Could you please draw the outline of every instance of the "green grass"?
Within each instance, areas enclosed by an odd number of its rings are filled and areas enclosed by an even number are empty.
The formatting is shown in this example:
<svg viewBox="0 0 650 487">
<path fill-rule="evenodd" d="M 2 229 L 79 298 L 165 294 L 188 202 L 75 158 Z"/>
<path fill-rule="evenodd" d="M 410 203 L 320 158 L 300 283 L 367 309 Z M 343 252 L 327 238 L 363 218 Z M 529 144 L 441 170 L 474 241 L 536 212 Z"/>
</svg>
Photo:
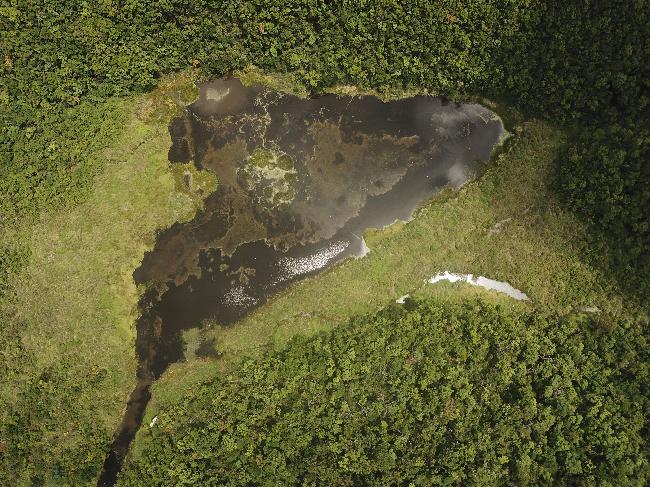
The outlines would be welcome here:
<svg viewBox="0 0 650 487">
<path fill-rule="evenodd" d="M 120 137 L 108 148 L 95 155 L 103 168 L 81 204 L 42 216 L 37 223 L 7 233 L 6 238 L 20 238 L 31 254 L 23 271 L 9 278 L 13 298 L 0 309 L 4 318 L 2 363 L 5 374 L 0 381 L 0 437 L 5 455 L 1 457 L 0 478 L 8 485 L 29 485 L 37 479 L 49 485 L 92 483 L 101 466 L 105 451 L 121 420 L 128 396 L 135 383 L 135 321 L 140 290 L 134 284 L 132 273 L 155 240 L 155 232 L 177 221 L 191 218 L 202 203 L 201 198 L 182 183 L 182 167 L 169 168 L 167 153 L 170 143 L 166 124 L 178 105 L 170 100 L 172 92 L 168 86 L 145 97 L 117 101 L 115 123 L 124 123 Z M 215 187 L 215 177 L 194 174 L 192 190 L 202 185 L 208 195 Z M 191 81 L 186 74 L 167 81 L 180 88 Z"/>
<path fill-rule="evenodd" d="M 300 282 L 276 296 L 267 304 L 233 326 L 208 330 L 207 337 L 216 339 L 216 348 L 222 355 L 217 359 L 201 359 L 173 365 L 153 387 L 153 399 L 147 411 L 145 424 L 161 409 L 178 401 L 181 396 L 193 394 L 197 384 L 215 374 L 227 373 L 245 357 L 256 357 L 270 349 L 282 349 L 295 335 L 311 335 L 329 330 L 356 315 L 368 313 L 408 293 L 415 296 L 431 295 L 447 300 L 478 293 L 517 307 L 527 306 L 496 293 L 484 291 L 461 284 L 424 285 L 424 280 L 443 270 L 481 275 L 508 282 L 528 295 L 534 306 L 562 314 L 569 313 L 581 306 L 596 306 L 604 312 L 615 316 L 624 312 L 621 291 L 596 269 L 586 264 L 582 257 L 587 230 L 570 212 L 564 211 L 549 185 L 553 178 L 556 157 L 565 139 L 562 132 L 540 121 L 519 122 L 512 130 L 514 134 L 477 180 L 466 185 L 458 193 L 448 188 L 418 211 L 414 220 L 406 224 L 398 223 L 385 229 L 366 232 L 365 238 L 371 252 L 362 259 L 347 261 L 314 278 Z M 137 456 L 147 437 L 141 432 L 133 454 Z M 517 120 L 516 114 L 508 113 L 509 120 Z"/>
<path fill-rule="evenodd" d="M 300 83 L 297 77 L 294 73 L 269 73 L 251 64 L 245 68 L 240 70 L 236 70 L 233 74 L 241 81 L 244 86 L 259 85 L 265 86 L 276 91 L 294 95 L 303 98 L 307 98 L 310 94 L 308 89 L 304 85 Z"/>
</svg>

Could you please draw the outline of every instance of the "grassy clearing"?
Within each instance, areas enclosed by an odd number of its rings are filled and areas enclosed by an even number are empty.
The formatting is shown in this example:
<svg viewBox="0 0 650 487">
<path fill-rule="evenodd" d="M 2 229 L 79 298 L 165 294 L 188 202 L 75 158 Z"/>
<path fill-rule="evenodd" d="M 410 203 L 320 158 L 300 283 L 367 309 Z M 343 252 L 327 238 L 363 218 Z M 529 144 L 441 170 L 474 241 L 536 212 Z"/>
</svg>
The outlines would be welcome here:
<svg viewBox="0 0 650 487">
<path fill-rule="evenodd" d="M 36 479 L 51 484 L 92 482 L 103 461 L 104 452 L 119 424 L 130 392 L 135 382 L 136 359 L 134 348 L 138 293 L 131 274 L 155 240 L 155 232 L 177 221 L 191 218 L 203 201 L 195 191 L 201 185 L 207 194 L 213 190 L 216 182 L 214 176 L 194 175 L 191 191 L 183 182 L 182 167 L 170 168 L 167 158 L 169 144 L 168 119 L 182 104 L 182 96 L 191 97 L 191 76 L 185 74 L 162 83 L 160 88 L 148 96 L 115 102 L 115 119 L 106 123 L 123 123 L 122 134 L 111 147 L 95 155 L 103 168 L 88 195 L 80 205 L 42 216 L 37 224 L 16 230 L 9 236 L 13 240 L 19 235 L 32 254 L 25 269 L 12 279 L 13 300 L 0 309 L 9 325 L 3 330 L 3 368 L 7 372 L 0 382 L 0 415 L 2 448 L 0 478 L 12 482 L 4 485 L 30 484 Z"/>
<path fill-rule="evenodd" d="M 269 73 L 252 64 L 241 70 L 237 70 L 232 74 L 239 79 L 244 86 L 259 85 L 265 86 L 276 91 L 294 95 L 304 99 L 310 95 L 309 91 L 304 85 L 300 83 L 297 77 L 292 73 Z"/>
<path fill-rule="evenodd" d="M 193 394 L 193 385 L 217 373 L 227 373 L 244 357 L 254 357 L 269 349 L 282 349 L 294 335 L 309 335 L 329 330 L 355 315 L 368 313 L 408 293 L 415 296 L 434 295 L 439 299 L 454 299 L 471 294 L 487 295 L 516 307 L 527 306 L 500 295 L 460 284 L 424 285 L 424 280 L 442 270 L 480 275 L 508 282 L 528 295 L 536 307 L 566 314 L 581 306 L 596 306 L 606 313 L 618 315 L 624 311 L 620 291 L 581 259 L 586 228 L 570 213 L 563 210 L 548 185 L 552 178 L 555 157 L 564 141 L 563 133 L 540 121 L 520 122 L 513 129 L 514 135 L 480 177 L 456 192 L 448 188 L 419 210 L 415 219 L 407 224 L 399 223 L 385 229 L 366 232 L 365 238 L 371 251 L 364 259 L 347 261 L 314 278 L 296 284 L 235 326 L 209 330 L 207 335 L 216 339 L 216 348 L 222 355 L 218 360 L 198 360 L 172 366 L 155 386 L 146 421 L 167 404 L 173 404 L 183 394 Z M 141 433 L 134 455 L 139 451 L 146 435 Z M 516 114 L 508 113 L 509 120 L 516 120 Z"/>
</svg>

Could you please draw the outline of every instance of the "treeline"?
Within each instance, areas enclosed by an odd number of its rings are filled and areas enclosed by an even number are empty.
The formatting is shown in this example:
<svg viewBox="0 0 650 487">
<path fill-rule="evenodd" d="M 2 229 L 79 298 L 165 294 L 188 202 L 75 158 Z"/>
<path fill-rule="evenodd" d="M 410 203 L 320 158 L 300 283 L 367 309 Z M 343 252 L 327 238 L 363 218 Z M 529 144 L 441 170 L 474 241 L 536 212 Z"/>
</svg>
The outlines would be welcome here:
<svg viewBox="0 0 650 487">
<path fill-rule="evenodd" d="M 125 468 L 118 484 L 123 486 L 240 485 L 647 485 L 649 472 L 645 413 L 650 405 L 647 387 L 648 365 L 648 329 L 643 324 L 579 316 L 559 318 L 531 312 L 515 313 L 477 299 L 454 304 L 409 301 L 405 307 L 393 306 L 373 315 L 358 318 L 326 335 L 293 341 L 285 351 L 244 363 L 232 375 L 212 380 L 176 406 L 159 414 L 143 452 Z"/>
<path fill-rule="evenodd" d="M 0 11 L 3 33 L 3 100 L 19 101 L 44 109 L 77 104 L 83 99 L 94 101 L 152 88 L 161 74 L 190 66 L 200 66 L 204 75 L 212 76 L 253 63 L 269 70 L 293 72 L 314 91 L 341 82 L 379 89 L 397 86 L 432 89 L 448 96 L 464 96 L 482 91 L 506 96 L 532 111 L 570 119 L 598 111 L 611 115 L 617 110 L 644 112 L 648 102 L 647 34 L 649 28 L 647 2 L 640 0 L 597 2 L 586 0 L 535 2 L 528 0 L 486 0 L 435 2 L 418 1 L 346 2 L 260 0 L 227 2 L 200 0 L 191 5 L 177 0 L 157 0 L 109 2 L 72 2 L 64 0 L 10 0 Z"/>
<path fill-rule="evenodd" d="M 500 55 L 498 63 L 504 72 L 503 87 L 513 102 L 532 113 L 568 122 L 573 137 L 558 163 L 557 185 L 566 203 L 592 225 L 594 238 L 591 247 L 593 262 L 600 264 L 628 290 L 634 292 L 645 302 L 650 292 L 650 143 L 650 64 L 646 61 L 650 56 L 650 5 L 644 0 L 605 2 L 587 1 L 543 2 L 529 13 L 521 31 L 514 35 Z"/>
<path fill-rule="evenodd" d="M 477 94 L 506 99 L 527 112 L 575 124 L 582 134 L 562 162 L 560 187 L 571 207 L 586 217 L 618 248 L 622 265 L 632 269 L 648 261 L 649 238 L 646 225 L 634 223 L 640 215 L 648 215 L 647 135 L 613 129 L 624 141 L 603 137 L 590 139 L 590 134 L 611 127 L 648 127 L 650 9 L 645 0 L 598 2 L 587 0 L 533 2 L 529 0 L 417 1 L 354 2 L 311 0 L 196 1 L 158 0 L 107 2 L 80 2 L 64 0 L 10 0 L 0 7 L 1 88 L 0 217 L 9 222 L 81 197 L 94 171 L 86 167 L 94 145 L 110 141 L 111 118 L 106 116 L 105 99 L 151 89 L 162 73 L 197 66 L 204 76 L 214 76 L 253 63 L 270 71 L 291 72 L 313 92 L 340 82 L 383 90 L 394 87 L 425 88 L 455 99 Z M 620 188 L 633 192 L 622 213 L 618 209 Z M 611 214 L 616 214 L 626 225 L 611 225 Z M 602 193 L 598 209 L 593 204 L 593 194 Z M 593 157 L 595 148 L 603 146 L 602 157 Z M 613 162 L 606 153 L 618 153 Z"/>
</svg>

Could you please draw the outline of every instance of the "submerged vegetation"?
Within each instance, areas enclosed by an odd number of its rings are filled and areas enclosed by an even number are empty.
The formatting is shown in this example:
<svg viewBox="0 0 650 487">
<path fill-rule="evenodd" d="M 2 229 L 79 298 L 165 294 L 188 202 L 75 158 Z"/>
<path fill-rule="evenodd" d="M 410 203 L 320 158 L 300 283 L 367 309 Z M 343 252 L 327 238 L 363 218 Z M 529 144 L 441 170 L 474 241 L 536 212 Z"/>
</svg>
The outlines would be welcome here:
<svg viewBox="0 0 650 487">
<path fill-rule="evenodd" d="M 441 471 L 426 471 L 452 483 L 604 483 L 642 485 L 647 479 L 647 324 L 635 316 L 647 312 L 650 269 L 649 63 L 650 11 L 645 0 L 591 1 L 482 0 L 441 2 L 206 1 L 76 2 L 64 0 L 8 0 L 0 9 L 0 346 L 0 483 L 11 485 L 55 484 L 86 485 L 95 482 L 134 378 L 133 323 L 139 293 L 130 276 L 158 229 L 190 216 L 216 181 L 187 167 L 168 168 L 166 122 L 195 96 L 191 80 L 244 69 L 249 81 L 271 81 L 275 88 L 304 95 L 354 86 L 389 96 L 400 92 L 436 94 L 459 100 L 486 96 L 500 101 L 502 112 L 545 118 L 547 124 L 504 118 L 515 134 L 510 152 L 490 166 L 486 179 L 455 196 L 444 192 L 411 224 L 368 236 L 373 258 L 349 264 L 289 291 L 240 326 L 214 333 L 222 358 L 170 371 L 158 391 L 170 417 L 163 437 L 143 444 L 125 483 L 145 479 L 191 481 L 193 475 L 223 475 L 224 465 L 254 481 L 272 470 L 278 481 L 315 478 L 329 468 L 329 480 L 415 480 L 435 451 L 404 443 L 394 424 L 415 425 L 418 418 L 393 409 L 383 423 L 350 415 L 364 405 L 342 399 L 346 381 L 333 383 L 333 375 L 312 375 L 327 357 L 321 347 L 329 343 L 334 362 L 342 364 L 353 350 L 379 367 L 363 373 L 377 379 L 382 363 L 394 381 L 415 380 L 406 361 L 395 362 L 373 348 L 371 337 L 405 352 L 417 349 L 433 370 L 455 371 L 451 354 L 466 350 L 467 371 L 444 378 L 423 404 L 454 422 L 460 443 L 453 447 L 431 421 L 421 433 L 436 444 Z M 436 300 L 359 319 L 332 335 L 291 343 L 289 350 L 237 368 L 241 356 L 259 354 L 271 345 L 280 351 L 293 335 L 329 330 L 359 313 L 367 314 L 394 296 L 379 296 L 394 281 L 398 296 L 425 272 L 440 271 L 442 266 L 506 279 L 527 293 L 544 314 L 507 314 L 484 303 L 445 307 Z M 319 411 L 331 413 L 317 428 L 327 428 L 333 450 L 288 451 L 307 441 L 291 421 L 306 421 Z M 336 398 L 341 409 L 303 409 L 305 398 L 291 396 L 290 372 L 314 381 L 314 398 Z M 484 347 L 513 339 L 515 329 L 522 332 L 506 364 L 514 373 L 486 366 L 495 355 Z M 280 412 L 273 431 L 254 395 L 270 392 L 270 408 L 300 405 L 294 417 Z M 458 348 L 424 350 L 421 343 L 449 337 L 439 324 L 452 327 Z M 224 434 L 233 425 L 218 422 L 222 407 L 249 427 L 238 438 Z M 595 303 L 605 311 L 601 318 L 570 318 L 571 308 Z M 386 384 L 357 382 L 358 399 L 378 394 Z M 518 427 L 500 422 L 499 400 L 512 405 Z M 385 392 L 399 404 L 410 398 L 405 381 Z M 182 437 L 195 460 L 184 459 L 169 441 Z M 473 387 L 474 373 L 489 385 L 484 402 Z M 250 390 L 217 375 L 225 369 L 254 387 Z M 283 445 L 276 457 L 257 459 L 275 440 Z M 481 231 L 508 220 L 486 245 Z M 554 346 L 553 361 L 525 351 Z M 460 448 L 478 476 L 470 479 L 460 460 Z M 252 454 L 238 465 L 232 458 L 250 447 Z M 545 406 L 535 411 L 522 406 L 529 398 Z M 289 190 L 268 195 L 279 202 L 291 197 Z M 376 439 L 373 452 L 353 442 Z M 351 381 L 360 365 L 356 357 L 350 361 Z M 460 407 L 476 412 L 456 419 Z M 205 395 L 219 389 L 213 406 Z M 472 306 L 485 311 L 489 319 L 480 318 Z M 285 428 L 297 436 L 274 436 Z M 344 417 L 348 428 L 332 429 Z"/>
<path fill-rule="evenodd" d="M 247 160 L 239 170 L 239 174 L 243 179 L 246 190 L 263 206 L 270 208 L 290 204 L 295 195 L 295 184 L 297 180 L 297 174 L 292 158 L 287 154 L 268 149 L 255 149 Z"/>
</svg>

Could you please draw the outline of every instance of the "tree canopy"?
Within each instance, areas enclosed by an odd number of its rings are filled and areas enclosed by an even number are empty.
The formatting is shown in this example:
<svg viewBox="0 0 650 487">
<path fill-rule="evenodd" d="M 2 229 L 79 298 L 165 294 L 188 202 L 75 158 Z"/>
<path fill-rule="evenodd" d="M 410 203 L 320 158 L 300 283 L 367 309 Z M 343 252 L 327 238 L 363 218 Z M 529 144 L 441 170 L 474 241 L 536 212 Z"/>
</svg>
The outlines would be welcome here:
<svg viewBox="0 0 650 487">
<path fill-rule="evenodd" d="M 243 363 L 233 374 L 212 380 L 176 406 L 159 414 L 143 453 L 127 466 L 119 485 L 506 485 L 645 485 L 648 480 L 647 423 L 648 330 L 642 323 L 594 318 L 581 315 L 562 318 L 531 312 L 514 312 L 475 298 L 456 304 L 408 301 L 405 307 L 392 306 L 373 315 L 360 317 L 326 335 L 292 341 L 287 350 Z"/>
</svg>

